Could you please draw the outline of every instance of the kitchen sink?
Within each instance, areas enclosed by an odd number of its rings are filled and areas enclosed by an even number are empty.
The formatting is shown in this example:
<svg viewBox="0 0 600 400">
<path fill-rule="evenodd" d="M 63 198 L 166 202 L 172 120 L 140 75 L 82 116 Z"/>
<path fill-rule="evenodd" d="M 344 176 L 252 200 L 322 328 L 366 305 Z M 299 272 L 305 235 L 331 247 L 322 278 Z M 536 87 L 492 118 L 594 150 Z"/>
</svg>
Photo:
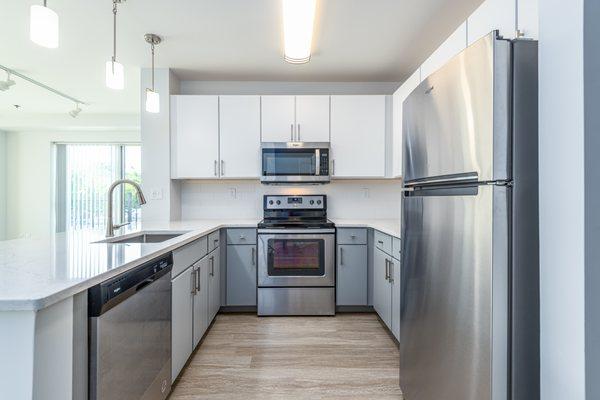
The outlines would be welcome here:
<svg viewBox="0 0 600 400">
<path fill-rule="evenodd" d="M 110 238 L 96 242 L 97 243 L 112 243 L 116 244 L 139 243 L 160 243 L 178 237 L 188 232 L 142 232 L 140 233 L 132 234 Z"/>
</svg>

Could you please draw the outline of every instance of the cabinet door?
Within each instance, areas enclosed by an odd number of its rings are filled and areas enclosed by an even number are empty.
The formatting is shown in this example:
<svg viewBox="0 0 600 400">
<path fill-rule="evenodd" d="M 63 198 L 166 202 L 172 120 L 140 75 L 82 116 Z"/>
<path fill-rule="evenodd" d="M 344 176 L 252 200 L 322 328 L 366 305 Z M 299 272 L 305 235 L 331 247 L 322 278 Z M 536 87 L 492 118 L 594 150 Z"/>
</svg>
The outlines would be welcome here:
<svg viewBox="0 0 600 400">
<path fill-rule="evenodd" d="M 296 140 L 304 142 L 330 142 L 330 96 L 296 96 Z"/>
<path fill-rule="evenodd" d="M 209 298 L 208 305 L 208 324 L 210 324 L 219 310 L 221 304 L 220 293 L 220 257 L 219 255 L 220 249 L 218 248 L 208 255 L 209 266 L 208 286 L 208 294 Z"/>
<path fill-rule="evenodd" d="M 218 176 L 217 164 L 219 157 L 219 139 L 218 96 L 206 96 L 179 95 L 171 97 L 171 148 L 172 170 L 171 177 L 176 178 L 214 178 Z"/>
<path fill-rule="evenodd" d="M 256 245 L 227 245 L 227 305 L 232 306 L 255 306 L 257 302 L 256 296 L 257 292 Z"/>
<path fill-rule="evenodd" d="M 358 306 L 367 305 L 367 294 L 368 290 L 367 273 L 367 266 L 368 262 L 367 255 L 367 245 L 339 245 L 337 257 L 337 274 L 336 305 Z"/>
<path fill-rule="evenodd" d="M 219 101 L 220 136 L 220 177 L 225 178 L 259 178 L 260 171 L 260 96 L 220 96 Z"/>
<path fill-rule="evenodd" d="M 391 324 L 391 330 L 397 340 L 400 340 L 400 303 L 401 271 L 401 265 L 399 260 L 392 257 L 390 267 L 391 269 L 390 274 L 392 277 L 392 295 Z"/>
<path fill-rule="evenodd" d="M 385 176 L 385 138 L 386 116 L 385 96 L 381 95 L 374 96 L 331 96 L 331 122 L 332 176 L 337 177 L 369 177 L 373 178 Z"/>
<path fill-rule="evenodd" d="M 485 36 L 494 30 L 499 30 L 501 36 L 508 39 L 514 38 L 516 30 L 516 1 L 512 0 L 486 0 L 468 17 L 468 45 Z"/>
<path fill-rule="evenodd" d="M 376 248 L 374 251 L 373 279 L 374 283 L 373 288 L 373 307 L 387 327 L 391 329 L 391 286 L 386 276 L 388 267 L 387 266 L 389 258 L 384 252 Z"/>
<path fill-rule="evenodd" d="M 173 382 L 187 361 L 193 350 L 192 325 L 194 296 L 192 292 L 194 291 L 193 267 L 189 267 L 172 281 L 172 382 Z"/>
<path fill-rule="evenodd" d="M 262 123 L 261 136 L 263 142 L 285 142 L 294 141 L 295 133 L 295 96 L 261 96 L 261 119 Z"/>
<path fill-rule="evenodd" d="M 195 264 L 195 273 L 193 277 L 195 279 L 196 291 L 193 304 L 193 347 L 195 348 L 202 338 L 208 327 L 208 270 L 209 266 L 208 257 L 207 255 Z"/>
</svg>

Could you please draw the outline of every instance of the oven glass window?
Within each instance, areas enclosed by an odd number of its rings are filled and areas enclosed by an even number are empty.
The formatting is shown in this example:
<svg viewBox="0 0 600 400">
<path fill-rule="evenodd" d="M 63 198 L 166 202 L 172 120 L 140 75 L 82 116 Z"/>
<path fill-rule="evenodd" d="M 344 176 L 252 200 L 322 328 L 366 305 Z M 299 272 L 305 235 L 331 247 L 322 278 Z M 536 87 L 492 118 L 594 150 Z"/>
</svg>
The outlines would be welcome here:
<svg viewBox="0 0 600 400">
<path fill-rule="evenodd" d="M 316 155 L 314 149 L 303 150 L 293 149 L 263 149 L 263 155 L 262 159 L 264 176 L 277 176 L 296 175 L 303 176 L 307 175 L 311 176 L 316 174 Z"/>
<path fill-rule="evenodd" d="M 268 272 L 270 276 L 323 276 L 325 272 L 324 267 L 324 240 L 320 239 L 268 239 Z"/>
</svg>

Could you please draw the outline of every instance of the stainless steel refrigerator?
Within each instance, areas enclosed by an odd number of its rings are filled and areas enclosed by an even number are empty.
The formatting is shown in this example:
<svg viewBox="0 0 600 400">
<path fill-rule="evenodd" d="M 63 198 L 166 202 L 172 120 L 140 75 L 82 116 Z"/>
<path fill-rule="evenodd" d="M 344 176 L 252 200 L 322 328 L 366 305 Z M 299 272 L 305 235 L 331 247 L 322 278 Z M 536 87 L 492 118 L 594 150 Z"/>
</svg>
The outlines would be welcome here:
<svg viewBox="0 0 600 400">
<path fill-rule="evenodd" d="M 401 285 L 400 384 L 406 400 L 533 400 L 539 398 L 539 317 L 537 101 L 537 42 L 529 40 L 505 41 L 494 32 L 473 44 L 420 84 L 404 103 L 404 176 L 402 234 L 403 243 Z"/>
</svg>

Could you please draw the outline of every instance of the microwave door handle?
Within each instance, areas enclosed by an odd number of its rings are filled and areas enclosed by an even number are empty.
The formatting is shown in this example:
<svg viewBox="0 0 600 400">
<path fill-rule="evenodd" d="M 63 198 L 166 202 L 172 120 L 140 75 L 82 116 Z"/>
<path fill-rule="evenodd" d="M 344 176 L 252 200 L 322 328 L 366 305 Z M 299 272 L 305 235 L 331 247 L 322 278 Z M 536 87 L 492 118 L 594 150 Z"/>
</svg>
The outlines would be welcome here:
<svg viewBox="0 0 600 400">
<path fill-rule="evenodd" d="M 315 152 L 316 163 L 315 168 L 315 175 L 318 176 L 320 175 L 320 149 L 316 149 Z"/>
</svg>

